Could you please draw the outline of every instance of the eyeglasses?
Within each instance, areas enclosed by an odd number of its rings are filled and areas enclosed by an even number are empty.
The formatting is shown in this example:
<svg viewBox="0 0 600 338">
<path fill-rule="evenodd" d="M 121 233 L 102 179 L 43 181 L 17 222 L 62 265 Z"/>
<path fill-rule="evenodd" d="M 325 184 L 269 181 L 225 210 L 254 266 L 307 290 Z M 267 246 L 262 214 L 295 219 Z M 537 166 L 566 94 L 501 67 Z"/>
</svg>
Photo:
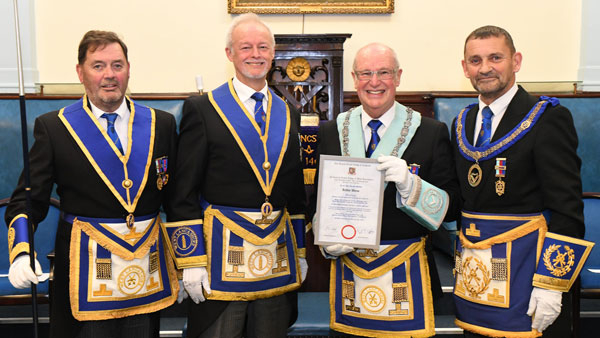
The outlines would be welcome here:
<svg viewBox="0 0 600 338">
<path fill-rule="evenodd" d="M 392 69 L 380 69 L 382 70 L 372 71 L 368 70 L 360 71 L 355 71 L 354 73 L 358 79 L 358 80 L 362 81 L 366 81 L 370 80 L 376 73 L 378 79 L 383 80 L 388 80 L 393 78 L 396 72 L 396 70 Z"/>
</svg>

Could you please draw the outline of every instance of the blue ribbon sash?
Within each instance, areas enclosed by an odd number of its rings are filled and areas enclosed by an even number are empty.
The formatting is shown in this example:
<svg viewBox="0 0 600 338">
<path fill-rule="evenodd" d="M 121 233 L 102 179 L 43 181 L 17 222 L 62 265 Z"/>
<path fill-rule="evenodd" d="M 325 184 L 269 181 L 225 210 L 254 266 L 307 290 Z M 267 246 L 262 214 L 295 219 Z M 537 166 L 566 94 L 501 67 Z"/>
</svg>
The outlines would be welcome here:
<svg viewBox="0 0 600 338">
<path fill-rule="evenodd" d="M 134 212 L 147 181 L 153 152 L 155 132 L 155 113 L 153 109 L 136 104 L 128 98 L 131 110 L 128 131 L 128 146 L 123 156 L 96 119 L 88 106 L 86 95 L 75 103 L 60 110 L 59 117 L 90 163 L 103 181 L 123 207 L 130 213 Z"/>
</svg>

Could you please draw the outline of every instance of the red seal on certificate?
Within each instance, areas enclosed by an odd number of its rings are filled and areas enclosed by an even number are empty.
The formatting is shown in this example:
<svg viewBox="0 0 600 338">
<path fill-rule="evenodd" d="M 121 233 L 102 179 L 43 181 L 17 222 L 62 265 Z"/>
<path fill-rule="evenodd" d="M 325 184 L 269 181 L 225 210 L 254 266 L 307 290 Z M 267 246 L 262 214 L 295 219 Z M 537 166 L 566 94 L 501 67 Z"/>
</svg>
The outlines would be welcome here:
<svg viewBox="0 0 600 338">
<path fill-rule="evenodd" d="M 341 232 L 342 237 L 346 239 L 351 239 L 355 237 L 356 235 L 356 230 L 354 226 L 350 225 L 346 225 L 342 227 Z"/>
</svg>

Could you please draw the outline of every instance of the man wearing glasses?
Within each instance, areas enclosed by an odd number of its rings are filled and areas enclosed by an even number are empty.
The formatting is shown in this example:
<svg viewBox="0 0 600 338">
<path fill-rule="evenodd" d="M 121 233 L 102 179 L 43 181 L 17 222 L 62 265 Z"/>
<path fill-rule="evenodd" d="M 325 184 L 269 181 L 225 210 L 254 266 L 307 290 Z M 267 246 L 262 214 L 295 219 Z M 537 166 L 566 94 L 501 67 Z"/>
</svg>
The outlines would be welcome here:
<svg viewBox="0 0 600 338">
<path fill-rule="evenodd" d="M 360 336 L 409 335 L 421 337 L 435 335 L 432 300 L 432 293 L 439 297 L 441 290 L 435 265 L 427 241 L 429 233 L 436 230 L 444 219 L 449 220 L 455 219 L 459 210 L 459 188 L 455 178 L 448 129 L 444 124 L 429 118 L 422 118 L 418 112 L 395 102 L 395 88 L 400 84 L 401 70 L 394 50 L 385 45 L 374 43 L 361 48 L 355 57 L 352 74 L 361 106 L 339 115 L 335 121 L 327 122 L 320 126 L 318 152 L 322 154 L 377 158 L 380 163 L 377 169 L 385 172 L 386 188 L 384 194 L 380 249 L 376 250 L 357 249 L 341 244 L 321 247 L 326 258 L 332 259 L 330 293 L 336 299 L 330 304 L 332 315 L 331 329 Z M 316 200 L 313 195 L 310 207 L 314 208 Z"/>
</svg>

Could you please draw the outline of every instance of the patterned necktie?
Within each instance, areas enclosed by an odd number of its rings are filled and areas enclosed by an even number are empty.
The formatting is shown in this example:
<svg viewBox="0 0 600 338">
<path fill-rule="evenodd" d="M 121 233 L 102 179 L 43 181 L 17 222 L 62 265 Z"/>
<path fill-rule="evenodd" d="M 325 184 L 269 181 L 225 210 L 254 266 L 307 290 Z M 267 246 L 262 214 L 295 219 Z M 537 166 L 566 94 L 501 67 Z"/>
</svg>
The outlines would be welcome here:
<svg viewBox="0 0 600 338">
<path fill-rule="evenodd" d="M 118 114 L 114 113 L 105 113 L 101 115 L 101 117 L 107 119 L 107 133 L 109 137 L 114 143 L 118 149 L 123 155 L 123 151 L 121 143 L 118 134 L 116 133 L 115 126 L 115 121 L 118 116 Z"/>
<path fill-rule="evenodd" d="M 493 113 L 489 107 L 490 106 L 483 107 L 482 114 L 483 116 L 481 129 L 476 142 L 476 147 L 481 147 L 486 145 L 490 143 L 491 137 L 491 130 Z"/>
<path fill-rule="evenodd" d="M 378 120 L 370 120 L 367 125 L 371 128 L 371 138 L 366 151 L 366 158 L 370 158 L 377 146 L 380 140 L 380 138 L 377 132 L 378 128 L 382 125 L 382 122 Z"/>
<path fill-rule="evenodd" d="M 250 97 L 256 101 L 254 109 L 254 117 L 256 122 L 259 126 L 261 129 L 261 134 L 264 134 L 265 126 L 265 112 L 263 108 L 263 104 L 264 94 L 259 92 L 256 92 Z"/>
</svg>

